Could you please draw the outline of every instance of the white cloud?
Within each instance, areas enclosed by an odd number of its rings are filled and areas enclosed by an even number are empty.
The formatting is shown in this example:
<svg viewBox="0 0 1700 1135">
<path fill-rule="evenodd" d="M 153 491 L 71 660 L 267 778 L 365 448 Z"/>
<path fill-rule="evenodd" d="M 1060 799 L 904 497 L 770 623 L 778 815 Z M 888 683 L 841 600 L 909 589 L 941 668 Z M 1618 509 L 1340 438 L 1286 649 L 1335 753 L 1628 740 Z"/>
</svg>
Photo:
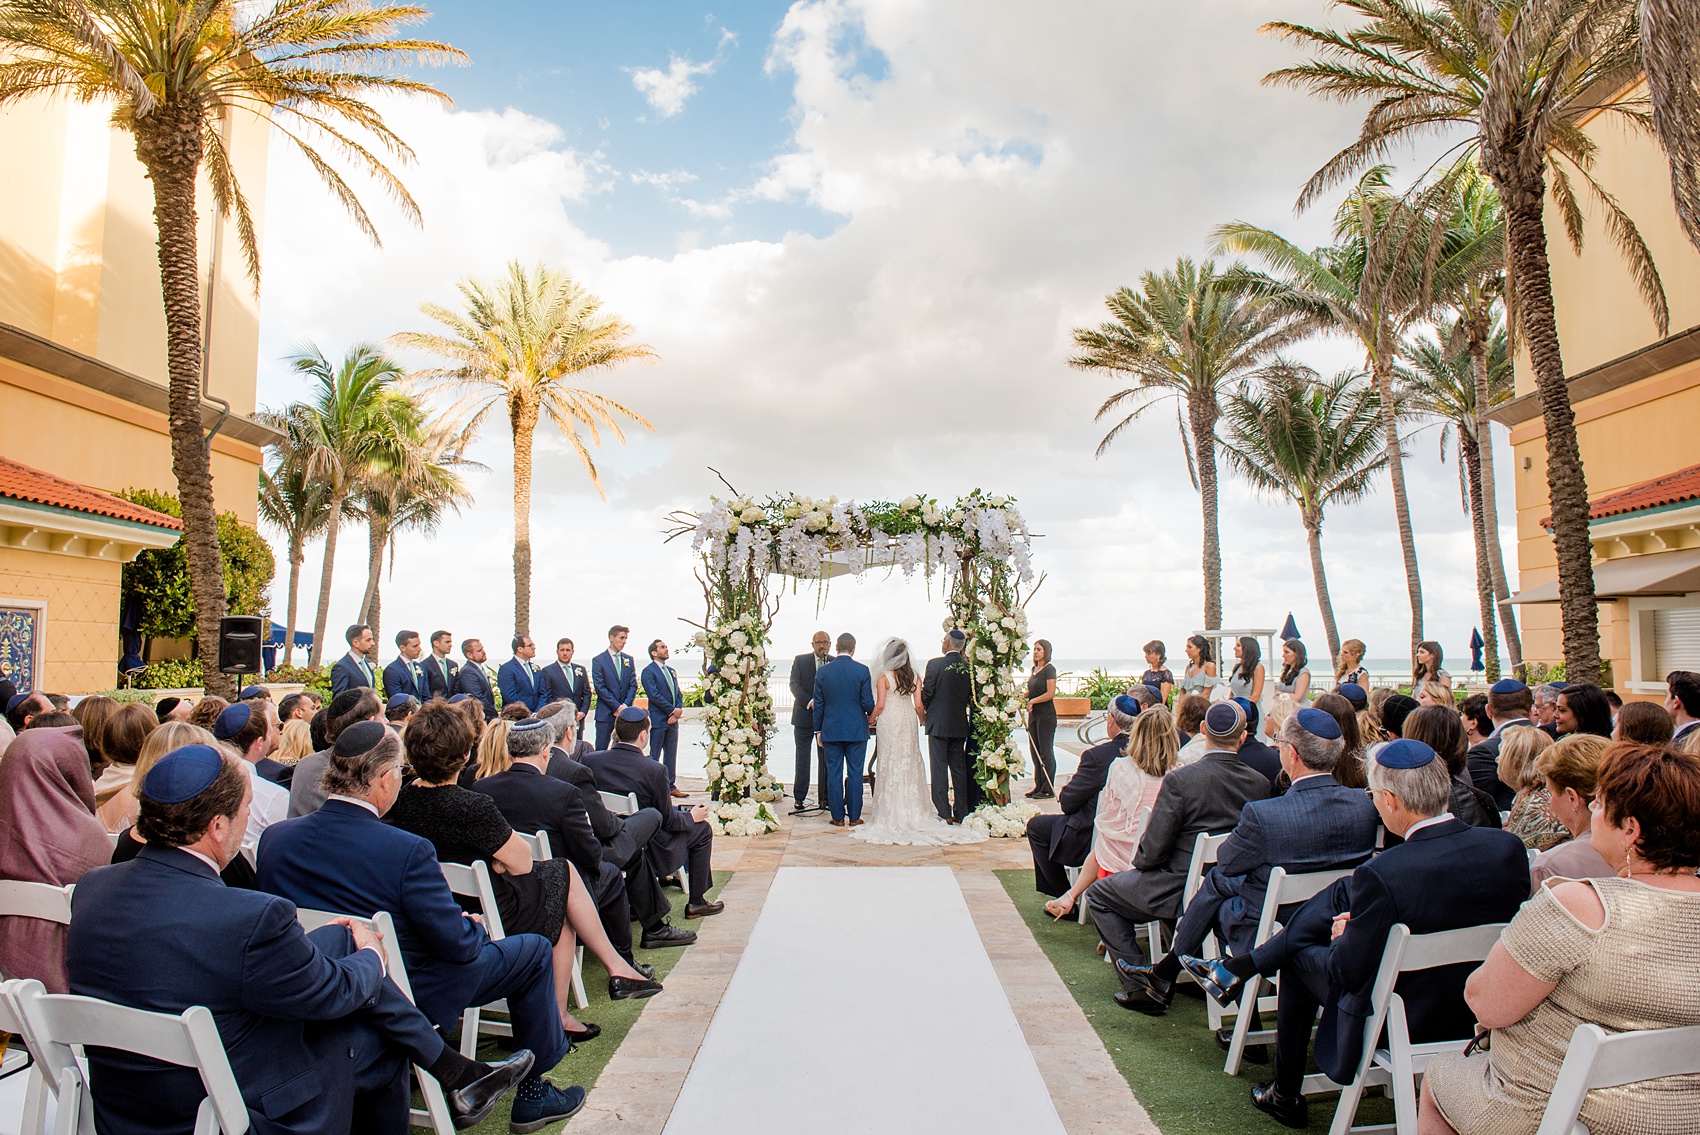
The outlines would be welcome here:
<svg viewBox="0 0 1700 1135">
<path fill-rule="evenodd" d="M 697 77 L 711 75 L 719 63 L 718 57 L 702 63 L 692 62 L 689 58 L 670 53 L 669 66 L 664 70 L 653 68 L 625 68 L 631 74 L 633 87 L 645 97 L 651 107 L 664 118 L 674 117 L 683 111 L 686 101 L 700 89 L 695 81 Z"/>
<path fill-rule="evenodd" d="M 1294 220 L 1291 202 L 1307 175 L 1355 131 L 1351 115 L 1257 83 L 1292 55 L 1254 30 L 1276 10 L 1267 0 L 1131 7 L 1116 0 L 1039 8 L 1009 0 L 914 5 L 903 0 L 804 0 L 787 13 L 768 58 L 794 88 L 792 143 L 740 198 L 805 199 L 841 218 L 832 234 L 703 246 L 701 233 L 679 232 L 674 256 L 623 256 L 584 234 L 574 216 L 612 177 L 598 156 L 566 149 L 555 126 L 527 116 L 408 107 L 392 120 L 421 156 L 405 178 L 426 212 L 423 232 L 378 207 L 385 248 L 366 247 L 296 158 L 275 147 L 268 205 L 262 401 L 277 405 L 297 388 L 274 358 L 304 335 L 332 351 L 420 323 L 420 300 L 454 303 L 457 277 L 493 274 L 510 258 L 559 264 L 583 280 L 660 351 L 661 363 L 593 380 L 654 420 L 658 431 L 599 454 L 610 497 L 597 499 L 564 444 L 541 429 L 533 496 L 535 632 L 597 643 L 596 628 L 623 621 L 638 640 L 673 635 L 702 613 L 688 549 L 660 540 L 663 516 L 719 490 L 711 465 L 744 490 L 897 498 L 918 490 L 950 498 L 977 486 L 1015 494 L 1039 533 L 1036 561 L 1050 576 L 1030 609 L 1061 658 L 1132 657 L 1150 636 L 1178 645 L 1200 618 L 1199 513 L 1168 410 L 1155 411 L 1100 461 L 1093 412 L 1111 384 L 1066 368 L 1070 327 L 1101 320 L 1103 295 L 1182 254 L 1200 256 L 1209 227 L 1234 217 L 1277 226 L 1303 242 L 1323 237 L 1325 210 Z M 480 504 L 432 538 L 405 536 L 393 582 L 385 582 L 385 625 L 431 624 L 501 642 L 511 623 L 510 449 L 499 415 L 474 454 L 492 468 L 474 482 Z M 1278 627 L 1289 609 L 1323 654 L 1302 529 L 1291 505 L 1259 499 L 1230 479 L 1221 503 L 1227 621 Z M 1398 656 L 1407 632 L 1398 551 L 1386 495 L 1329 514 L 1323 538 L 1341 633 L 1366 639 L 1372 656 Z M 1461 651 L 1476 620 L 1471 545 L 1449 470 L 1421 443 L 1408 464 L 1432 636 Z M 864 637 L 903 632 L 928 645 L 936 634 L 941 597 L 918 585 L 835 584 L 820 621 Z M 358 602 L 364 539 L 345 535 L 332 624 Z M 814 628 L 814 598 L 788 596 L 778 628 L 781 651 Z M 884 54 L 883 78 L 856 71 L 854 43 Z M 1282 0 L 1283 18 L 1321 17 L 1322 0 Z M 687 176 L 639 171 L 626 177 L 673 191 Z M 711 219 L 729 202 L 691 203 Z"/>
</svg>

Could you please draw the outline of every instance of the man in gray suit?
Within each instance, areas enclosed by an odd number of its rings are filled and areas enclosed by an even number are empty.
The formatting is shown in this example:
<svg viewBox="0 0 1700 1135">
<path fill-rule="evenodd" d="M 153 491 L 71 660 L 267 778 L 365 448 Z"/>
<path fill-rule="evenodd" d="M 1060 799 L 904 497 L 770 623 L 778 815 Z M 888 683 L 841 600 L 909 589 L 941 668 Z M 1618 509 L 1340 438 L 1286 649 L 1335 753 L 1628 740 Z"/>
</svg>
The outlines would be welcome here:
<svg viewBox="0 0 1700 1135">
<path fill-rule="evenodd" d="M 1331 775 L 1342 755 L 1344 742 L 1339 723 L 1325 711 L 1305 708 L 1286 719 L 1278 738 L 1282 766 L 1292 785 L 1283 796 L 1247 803 L 1234 830 L 1218 850 L 1218 864 L 1207 873 L 1180 920 L 1169 953 L 1150 967 L 1115 963 L 1127 991 L 1115 997 L 1122 1007 L 1159 1015 L 1170 1005 L 1183 957 L 1198 955 L 1208 933 L 1214 931 L 1234 955 L 1252 950 L 1271 872 L 1278 865 L 1293 874 L 1353 868 L 1372 855 L 1380 817 L 1364 792 L 1338 784 Z M 1290 917 L 1297 904 L 1282 913 Z"/>
<path fill-rule="evenodd" d="M 1196 762 L 1176 769 L 1165 776 L 1131 869 L 1097 880 L 1084 893 L 1087 910 L 1112 959 L 1140 966 L 1148 960 L 1135 941 L 1135 927 L 1157 919 L 1172 924 L 1180 915 L 1181 895 L 1197 835 L 1228 832 L 1236 827 L 1246 802 L 1267 799 L 1271 790 L 1269 780 L 1239 759 L 1237 751 L 1247 724 L 1242 710 L 1231 701 L 1212 705 L 1205 718 L 1206 753 Z"/>
</svg>

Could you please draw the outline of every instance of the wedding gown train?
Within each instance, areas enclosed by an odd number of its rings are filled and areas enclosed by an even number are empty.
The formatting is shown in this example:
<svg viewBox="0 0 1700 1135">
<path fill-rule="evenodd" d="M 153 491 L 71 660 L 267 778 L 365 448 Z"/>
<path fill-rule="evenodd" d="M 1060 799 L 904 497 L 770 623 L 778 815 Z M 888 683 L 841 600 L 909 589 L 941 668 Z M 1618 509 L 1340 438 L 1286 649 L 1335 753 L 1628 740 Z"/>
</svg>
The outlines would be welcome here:
<svg viewBox="0 0 1700 1135">
<path fill-rule="evenodd" d="M 975 843 L 989 838 L 985 832 L 947 823 L 939 818 L 933 808 L 921 746 L 919 722 L 911 698 L 892 689 L 887 690 L 885 707 L 876 722 L 877 757 L 875 787 L 866 824 L 850 831 L 851 838 L 884 845 L 945 845 Z"/>
</svg>

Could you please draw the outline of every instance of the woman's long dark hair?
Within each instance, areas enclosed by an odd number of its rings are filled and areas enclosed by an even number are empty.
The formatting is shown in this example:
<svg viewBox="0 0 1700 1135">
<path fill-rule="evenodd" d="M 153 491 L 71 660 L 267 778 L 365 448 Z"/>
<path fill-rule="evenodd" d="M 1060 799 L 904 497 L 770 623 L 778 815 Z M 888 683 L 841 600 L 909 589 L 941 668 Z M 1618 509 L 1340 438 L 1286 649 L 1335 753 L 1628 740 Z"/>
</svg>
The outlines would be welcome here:
<svg viewBox="0 0 1700 1135">
<path fill-rule="evenodd" d="M 1418 651 L 1427 651 L 1432 659 L 1432 669 L 1425 668 L 1421 662 L 1413 659 L 1412 686 L 1413 690 L 1420 689 L 1422 682 L 1431 678 L 1437 678 L 1443 662 L 1443 652 L 1439 643 L 1434 641 L 1419 642 Z"/>
<path fill-rule="evenodd" d="M 903 664 L 892 669 L 891 674 L 894 687 L 897 693 L 906 696 L 912 695 L 916 686 L 916 673 L 906 659 Z"/>
<path fill-rule="evenodd" d="M 1588 683 L 1571 684 L 1559 693 L 1559 699 L 1577 720 L 1576 733 L 1596 735 L 1611 738 L 1613 724 L 1610 705 L 1601 687 Z"/>
<path fill-rule="evenodd" d="M 1284 646 L 1292 650 L 1295 656 L 1295 662 L 1290 666 L 1283 666 L 1280 680 L 1283 685 L 1290 685 L 1294 683 L 1298 674 L 1304 670 L 1308 661 L 1307 652 L 1303 642 L 1296 638 L 1285 640 Z"/>
<path fill-rule="evenodd" d="M 1249 681 L 1253 676 L 1256 668 L 1261 662 L 1261 649 L 1256 639 L 1251 636 L 1242 636 L 1239 640 L 1242 653 L 1241 660 L 1235 668 L 1233 676 Z"/>
<path fill-rule="evenodd" d="M 1187 641 L 1199 649 L 1199 657 L 1198 661 L 1200 665 L 1214 661 L 1213 654 L 1209 640 L 1203 635 L 1196 634 L 1188 637 Z"/>
</svg>

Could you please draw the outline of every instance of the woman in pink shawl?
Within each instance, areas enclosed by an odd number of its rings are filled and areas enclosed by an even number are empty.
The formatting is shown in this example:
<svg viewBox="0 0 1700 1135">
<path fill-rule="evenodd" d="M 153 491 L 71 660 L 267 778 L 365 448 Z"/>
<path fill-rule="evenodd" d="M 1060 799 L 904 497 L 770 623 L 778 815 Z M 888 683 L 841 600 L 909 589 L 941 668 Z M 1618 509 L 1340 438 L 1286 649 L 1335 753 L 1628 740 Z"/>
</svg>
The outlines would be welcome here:
<svg viewBox="0 0 1700 1135">
<path fill-rule="evenodd" d="M 63 885 L 75 883 L 91 868 L 109 863 L 112 847 L 101 823 L 94 817 L 94 795 L 88 758 L 79 727 L 28 729 L 12 742 L 0 764 L 0 879 Z M 38 919 L 0 917 L 0 972 L 7 978 L 38 978 L 50 992 L 68 992 L 64 951 L 65 927 Z"/>
</svg>

